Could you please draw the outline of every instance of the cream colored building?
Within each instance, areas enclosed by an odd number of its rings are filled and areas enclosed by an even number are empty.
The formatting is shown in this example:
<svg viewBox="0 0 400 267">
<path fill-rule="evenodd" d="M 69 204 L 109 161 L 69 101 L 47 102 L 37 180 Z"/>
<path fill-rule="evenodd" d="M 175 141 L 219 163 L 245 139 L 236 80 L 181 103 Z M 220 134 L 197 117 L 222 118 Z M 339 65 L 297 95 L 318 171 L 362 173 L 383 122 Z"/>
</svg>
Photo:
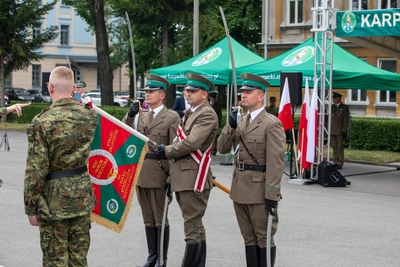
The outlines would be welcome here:
<svg viewBox="0 0 400 267">
<path fill-rule="evenodd" d="M 6 78 L 5 86 L 21 87 L 27 89 L 42 89 L 48 80 L 48 76 L 52 69 L 58 66 L 70 66 L 74 73 L 76 81 L 81 80 L 85 81 L 87 85 L 86 91 L 100 89 L 97 68 L 97 57 L 95 36 L 91 32 L 87 32 L 88 25 L 75 11 L 73 7 L 63 5 L 62 1 L 58 1 L 53 10 L 50 11 L 45 18 L 40 28 L 33 30 L 40 31 L 53 25 L 57 25 L 59 29 L 59 35 L 53 42 L 47 43 L 43 46 L 42 53 L 46 55 L 44 59 L 38 62 L 34 62 L 25 70 L 13 72 L 10 76 Z M 114 78 L 113 83 L 113 91 L 124 91 L 128 90 L 129 82 L 127 63 L 123 63 L 121 67 L 113 71 Z"/>
<path fill-rule="evenodd" d="M 263 21 L 263 39 L 259 49 L 264 49 L 264 37 L 268 36 L 267 46 L 268 54 L 268 59 L 276 56 L 298 45 L 314 35 L 311 31 L 312 25 L 312 13 L 311 9 L 314 5 L 314 0 L 283 0 L 279 1 L 263 1 L 263 12 L 267 11 L 267 22 Z M 377 38 L 352 38 L 350 42 L 346 40 L 335 37 L 335 42 L 340 46 L 349 52 L 372 65 L 390 71 L 400 73 L 400 42 L 397 37 L 390 37 L 386 36 Z M 400 116 L 400 92 L 381 91 L 369 90 L 359 90 L 355 88 L 346 89 L 333 89 L 343 95 L 342 100 L 345 104 L 349 105 L 351 113 L 355 115 L 388 116 Z M 371 9 L 399 8 L 396 0 L 335 0 L 334 7 L 341 11 L 348 10 Z M 280 88 L 271 88 L 268 95 L 274 95 L 279 97 L 280 92 Z M 266 10 L 265 2 L 269 3 Z"/>
</svg>

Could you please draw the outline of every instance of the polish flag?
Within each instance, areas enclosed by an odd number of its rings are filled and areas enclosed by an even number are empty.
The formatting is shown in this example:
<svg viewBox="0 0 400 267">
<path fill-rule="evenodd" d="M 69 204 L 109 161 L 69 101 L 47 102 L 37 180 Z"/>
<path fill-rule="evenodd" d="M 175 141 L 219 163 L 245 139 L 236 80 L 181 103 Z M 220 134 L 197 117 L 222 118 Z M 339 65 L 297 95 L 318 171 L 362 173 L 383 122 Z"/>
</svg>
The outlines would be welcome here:
<svg viewBox="0 0 400 267">
<path fill-rule="evenodd" d="M 301 163 L 303 169 L 309 170 L 309 169 L 311 165 L 306 161 L 307 147 L 308 140 L 307 135 L 307 126 L 308 122 L 307 113 L 310 107 L 309 98 L 309 89 L 308 80 L 306 80 L 305 92 L 304 99 L 302 106 L 299 128 L 300 136 L 298 151 L 298 159 Z"/>
<path fill-rule="evenodd" d="M 307 133 L 308 141 L 306 155 L 306 161 L 311 164 L 313 164 L 315 160 L 315 148 L 317 144 L 317 137 L 318 115 L 318 97 L 317 93 L 318 89 L 318 79 L 314 84 L 314 89 L 312 95 L 311 103 L 310 108 L 308 112 L 308 118 Z"/>
<path fill-rule="evenodd" d="M 288 82 L 288 78 L 286 78 L 283 90 L 279 109 L 278 118 L 282 123 L 282 125 L 285 131 L 294 128 L 293 122 L 292 109 L 290 99 Z"/>
</svg>

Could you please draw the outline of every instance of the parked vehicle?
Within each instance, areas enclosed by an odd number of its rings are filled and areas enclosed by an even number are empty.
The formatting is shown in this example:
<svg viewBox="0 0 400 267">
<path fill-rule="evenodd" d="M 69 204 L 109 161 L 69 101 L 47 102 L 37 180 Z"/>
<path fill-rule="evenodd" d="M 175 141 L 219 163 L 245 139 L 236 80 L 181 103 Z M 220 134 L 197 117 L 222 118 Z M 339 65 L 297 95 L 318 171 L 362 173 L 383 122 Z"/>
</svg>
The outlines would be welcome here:
<svg viewBox="0 0 400 267">
<path fill-rule="evenodd" d="M 29 90 L 27 90 L 30 94 L 34 96 L 34 102 L 42 102 L 42 103 L 46 102 L 50 103 L 51 101 L 50 96 L 48 95 L 43 95 L 39 90 L 31 89 Z"/>
<path fill-rule="evenodd" d="M 8 106 L 10 104 L 8 95 L 6 94 L 4 94 L 4 106 Z"/>
<path fill-rule="evenodd" d="M 91 98 L 94 105 L 99 106 L 101 105 L 101 93 L 97 92 L 89 92 L 85 94 Z M 119 106 L 124 107 L 128 105 L 128 100 L 115 97 L 114 98 L 114 106 Z"/>
<path fill-rule="evenodd" d="M 33 96 L 26 90 L 22 88 L 17 88 L 5 87 L 5 92 L 8 96 L 10 100 L 34 101 L 34 96 Z"/>
</svg>

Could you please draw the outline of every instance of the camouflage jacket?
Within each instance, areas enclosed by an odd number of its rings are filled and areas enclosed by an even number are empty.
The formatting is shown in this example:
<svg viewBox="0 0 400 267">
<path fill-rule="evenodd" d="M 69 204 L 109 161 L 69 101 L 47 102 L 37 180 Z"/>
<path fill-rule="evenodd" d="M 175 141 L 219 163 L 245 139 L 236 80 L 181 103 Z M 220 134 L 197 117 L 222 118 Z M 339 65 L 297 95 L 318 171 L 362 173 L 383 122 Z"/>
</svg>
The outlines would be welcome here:
<svg viewBox="0 0 400 267">
<path fill-rule="evenodd" d="M 81 174 L 68 177 L 46 180 L 46 174 L 53 172 L 75 169 L 87 165 L 91 145 L 98 120 L 95 112 L 79 104 L 74 100 L 65 98 L 57 101 L 34 118 L 27 128 L 28 142 L 28 152 L 24 185 L 24 197 L 25 211 L 27 215 L 38 215 L 39 219 L 46 220 L 54 220 L 70 218 L 87 214 L 93 209 L 96 201 L 94 196 L 90 179 L 87 171 Z"/>
</svg>

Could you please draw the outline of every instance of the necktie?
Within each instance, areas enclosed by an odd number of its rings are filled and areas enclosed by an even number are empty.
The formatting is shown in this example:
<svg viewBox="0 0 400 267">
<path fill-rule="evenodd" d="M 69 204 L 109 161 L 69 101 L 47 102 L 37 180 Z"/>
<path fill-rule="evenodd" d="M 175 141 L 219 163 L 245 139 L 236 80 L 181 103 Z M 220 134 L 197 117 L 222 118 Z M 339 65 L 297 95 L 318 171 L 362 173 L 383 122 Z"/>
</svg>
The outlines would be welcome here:
<svg viewBox="0 0 400 267">
<path fill-rule="evenodd" d="M 154 111 L 151 111 L 150 116 L 150 125 L 152 123 L 154 114 Z"/>
<path fill-rule="evenodd" d="M 251 115 L 249 114 L 247 115 L 246 124 L 246 129 L 248 127 L 251 121 Z"/>
</svg>

